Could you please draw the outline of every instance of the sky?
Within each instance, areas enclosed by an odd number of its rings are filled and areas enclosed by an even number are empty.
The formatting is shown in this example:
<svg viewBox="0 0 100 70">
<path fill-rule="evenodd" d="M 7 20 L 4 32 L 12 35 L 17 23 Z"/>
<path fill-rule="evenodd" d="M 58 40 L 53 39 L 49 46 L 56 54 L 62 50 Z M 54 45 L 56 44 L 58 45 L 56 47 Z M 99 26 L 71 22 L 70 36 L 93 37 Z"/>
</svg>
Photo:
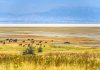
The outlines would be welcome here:
<svg viewBox="0 0 100 70">
<path fill-rule="evenodd" d="M 77 24 L 77 23 L 81 24 L 82 23 L 89 24 L 94 23 L 99 24 L 100 22 L 100 0 L 0 0 L 0 24 L 5 23 L 10 24 L 8 23 L 19 24 L 30 23 L 35 24 L 42 23 L 40 24 L 44 23 L 49 24 L 49 23 L 56 24 L 54 23 L 61 24 L 68 24 L 73 23 Z"/>
</svg>

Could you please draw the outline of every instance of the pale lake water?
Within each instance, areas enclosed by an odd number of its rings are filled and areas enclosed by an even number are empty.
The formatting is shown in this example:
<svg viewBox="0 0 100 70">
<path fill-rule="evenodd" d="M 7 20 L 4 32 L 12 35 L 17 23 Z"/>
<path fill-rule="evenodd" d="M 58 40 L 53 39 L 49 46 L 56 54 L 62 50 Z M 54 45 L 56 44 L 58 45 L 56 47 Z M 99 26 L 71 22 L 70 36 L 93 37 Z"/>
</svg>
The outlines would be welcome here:
<svg viewBox="0 0 100 70">
<path fill-rule="evenodd" d="M 72 33 L 62 33 L 48 32 L 37 32 L 29 34 L 21 34 L 10 32 L 6 33 L 0 33 L 0 36 L 13 35 L 29 35 L 38 36 L 42 36 L 55 37 L 83 37 L 90 38 L 99 39 L 100 41 L 100 35 L 98 34 L 88 33 L 90 34 L 86 33 L 87 34 L 76 33 L 70 34 Z"/>
</svg>

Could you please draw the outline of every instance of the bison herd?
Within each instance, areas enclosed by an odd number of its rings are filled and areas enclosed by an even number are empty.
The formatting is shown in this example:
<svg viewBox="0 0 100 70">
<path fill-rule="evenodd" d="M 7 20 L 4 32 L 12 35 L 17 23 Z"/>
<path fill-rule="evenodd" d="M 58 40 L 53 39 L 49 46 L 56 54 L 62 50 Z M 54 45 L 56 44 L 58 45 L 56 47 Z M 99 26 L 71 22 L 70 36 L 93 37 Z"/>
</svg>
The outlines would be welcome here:
<svg viewBox="0 0 100 70">
<path fill-rule="evenodd" d="M 28 39 L 24 40 L 26 39 L 23 40 L 13 39 L 4 39 L 6 40 L 2 40 L 1 39 L 0 44 L 6 45 L 4 44 L 17 43 L 19 45 L 17 46 L 25 47 L 29 47 L 34 45 L 34 47 L 38 47 L 36 46 L 42 47 L 46 47 L 46 44 L 54 43 L 54 40 L 40 40 Z M 66 44 L 72 44 L 70 42 L 66 41 L 62 43 Z"/>
</svg>

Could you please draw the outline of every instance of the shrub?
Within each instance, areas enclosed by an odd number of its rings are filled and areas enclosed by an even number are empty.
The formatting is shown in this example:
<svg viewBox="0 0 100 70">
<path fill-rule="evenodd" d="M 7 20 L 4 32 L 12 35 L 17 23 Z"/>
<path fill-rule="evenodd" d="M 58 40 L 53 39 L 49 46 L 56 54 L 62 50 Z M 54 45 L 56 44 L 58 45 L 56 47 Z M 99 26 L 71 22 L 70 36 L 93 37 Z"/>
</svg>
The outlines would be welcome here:
<svg viewBox="0 0 100 70">
<path fill-rule="evenodd" d="M 39 53 L 43 51 L 41 46 L 40 48 L 39 46 L 38 51 Z"/>
<path fill-rule="evenodd" d="M 25 55 L 30 54 L 35 55 L 35 51 L 31 46 L 27 48 L 23 51 L 23 55 Z"/>
</svg>

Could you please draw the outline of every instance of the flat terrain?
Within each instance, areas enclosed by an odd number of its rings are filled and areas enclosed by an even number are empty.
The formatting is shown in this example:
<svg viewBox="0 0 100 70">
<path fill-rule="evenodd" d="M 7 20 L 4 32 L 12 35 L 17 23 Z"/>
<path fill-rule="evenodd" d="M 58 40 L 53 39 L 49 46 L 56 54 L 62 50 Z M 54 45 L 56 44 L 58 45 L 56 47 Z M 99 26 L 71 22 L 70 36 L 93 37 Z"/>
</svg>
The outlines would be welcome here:
<svg viewBox="0 0 100 70">
<path fill-rule="evenodd" d="M 69 27 L 59 27 L 55 28 L 51 27 L 45 28 L 47 27 L 37 27 L 29 28 L 25 27 L 19 28 L 15 27 L 7 28 L 4 27 L 0 28 L 0 70 L 27 70 L 27 68 L 30 70 L 68 70 L 100 70 L 100 28 L 90 27 Z M 28 51 L 30 48 L 30 52 L 26 54 L 23 54 L 23 53 Z M 29 54 L 31 53 L 32 50 L 33 52 L 33 54 Z"/>
</svg>

